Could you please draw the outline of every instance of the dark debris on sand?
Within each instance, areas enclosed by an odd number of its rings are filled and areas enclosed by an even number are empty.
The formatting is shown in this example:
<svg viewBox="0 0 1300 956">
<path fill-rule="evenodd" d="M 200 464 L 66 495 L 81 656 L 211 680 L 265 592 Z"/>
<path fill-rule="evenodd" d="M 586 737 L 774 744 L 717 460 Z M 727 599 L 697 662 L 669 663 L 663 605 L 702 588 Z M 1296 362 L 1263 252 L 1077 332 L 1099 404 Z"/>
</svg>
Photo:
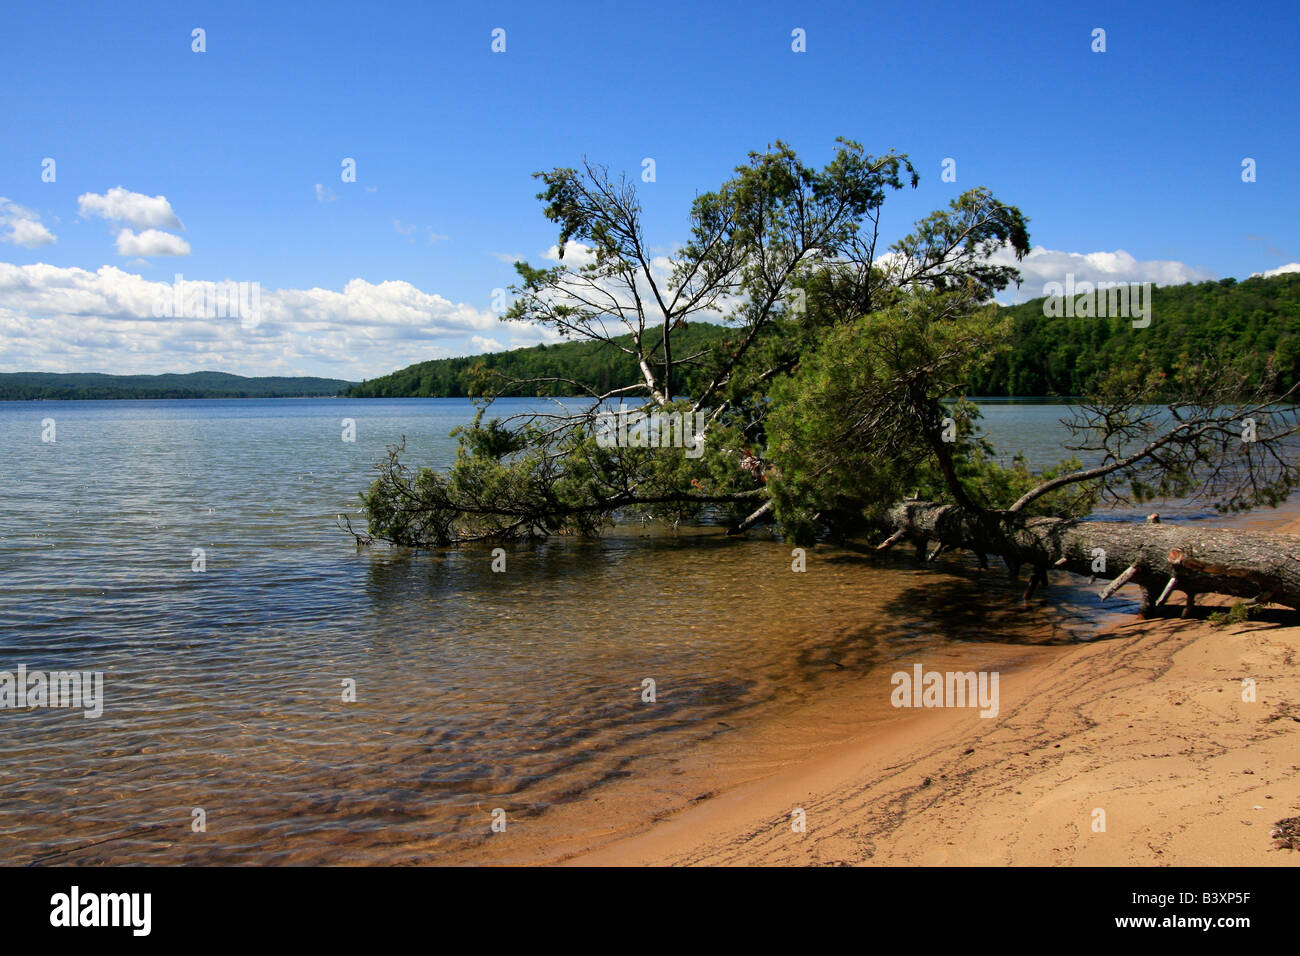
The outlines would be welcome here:
<svg viewBox="0 0 1300 956">
<path fill-rule="evenodd" d="M 1275 840 L 1274 849 L 1300 849 L 1300 817 L 1293 817 L 1276 822 L 1270 836 Z"/>
</svg>

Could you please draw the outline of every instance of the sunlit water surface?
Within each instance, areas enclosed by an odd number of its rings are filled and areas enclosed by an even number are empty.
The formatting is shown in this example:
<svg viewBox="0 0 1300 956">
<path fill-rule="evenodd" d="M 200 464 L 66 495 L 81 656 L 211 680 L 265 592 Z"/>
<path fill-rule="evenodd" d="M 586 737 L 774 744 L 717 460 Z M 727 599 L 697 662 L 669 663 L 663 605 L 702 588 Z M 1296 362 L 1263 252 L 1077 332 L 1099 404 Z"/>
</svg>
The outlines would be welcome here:
<svg viewBox="0 0 1300 956">
<path fill-rule="evenodd" d="M 1096 592 L 1067 584 L 1053 588 L 1047 605 L 1021 614 L 1002 575 L 978 575 L 964 563 L 920 569 L 908 555 L 879 557 L 822 546 L 809 553 L 807 573 L 791 573 L 791 549 L 765 533 L 727 540 L 718 528 L 623 527 L 598 540 L 559 539 L 509 549 L 506 573 L 493 573 L 488 549 L 416 555 L 378 546 L 360 551 L 336 523 L 343 512 L 360 524 L 357 498 L 387 446 L 405 436 L 410 461 L 446 465 L 455 452 L 449 432 L 474 412 L 465 400 L 414 399 L 0 403 L 0 669 L 103 671 L 105 707 L 97 720 L 68 709 L 0 709 L 0 863 L 183 862 L 337 863 L 447 860 L 488 835 L 494 807 L 525 817 L 637 772 L 638 761 L 719 733 L 724 715 L 753 715 L 943 645 L 1066 641 L 1097 630 Z M 1051 462 L 1060 457 L 1060 406 L 988 404 L 985 423 L 1000 449 Z M 42 442 L 43 419 L 55 420 L 55 442 Z M 355 442 L 343 441 L 343 419 L 355 420 Z M 642 701 L 646 678 L 655 680 L 655 703 Z M 191 825 L 201 808 L 207 830 Z"/>
</svg>

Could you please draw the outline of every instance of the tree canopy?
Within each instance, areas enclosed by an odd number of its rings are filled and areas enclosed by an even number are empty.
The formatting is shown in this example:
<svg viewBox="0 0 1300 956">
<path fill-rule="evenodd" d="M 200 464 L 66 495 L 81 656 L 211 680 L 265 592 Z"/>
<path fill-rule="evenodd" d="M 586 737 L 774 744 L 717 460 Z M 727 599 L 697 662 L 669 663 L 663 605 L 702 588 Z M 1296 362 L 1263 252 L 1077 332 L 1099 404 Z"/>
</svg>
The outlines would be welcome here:
<svg viewBox="0 0 1300 956">
<path fill-rule="evenodd" d="M 561 533 L 594 534 L 620 514 L 650 513 L 676 522 L 720 510 L 739 531 L 768 516 L 796 541 L 854 531 L 910 492 L 995 520 L 1014 523 L 1031 514 L 1083 515 L 1101 498 L 1143 500 L 1154 494 L 1207 494 L 1225 508 L 1243 508 L 1284 499 L 1299 477 L 1285 446 L 1296 431 L 1291 394 L 1281 388 L 1277 362 L 1253 363 L 1242 357 L 1180 355 L 1171 373 L 1139 354 L 1135 364 L 1090 376 L 1088 398 L 1070 425 L 1087 462 L 996 464 L 967 394 L 1011 350 L 1017 322 L 990 303 L 994 294 L 1020 279 L 1014 262 L 1030 250 L 1026 217 L 983 188 L 966 191 L 884 250 L 877 250 L 887 196 L 918 181 L 905 154 L 868 155 L 858 143 L 842 140 L 824 167 L 808 166 L 783 142 L 751 155 L 719 189 L 697 196 L 690 209 L 689 240 L 668 256 L 651 253 L 634 185 L 592 163 L 540 173 L 545 216 L 558 226 L 559 264 L 541 268 L 520 262 L 509 319 L 534 322 L 623 357 L 622 374 L 595 381 L 550 374 L 517 381 L 481 372 L 475 386 L 486 395 L 474 423 L 460 430 L 457 461 L 445 472 L 406 464 L 402 447 L 391 449 L 364 499 L 372 537 L 418 547 Z M 503 419 L 488 417 L 494 395 L 558 387 L 585 400 Z M 607 413 L 629 405 L 651 422 L 689 423 L 703 455 L 639 425 L 608 442 Z M 728 330 L 713 342 L 692 334 L 706 318 Z M 1243 443 L 1242 418 L 1254 429 Z"/>
</svg>

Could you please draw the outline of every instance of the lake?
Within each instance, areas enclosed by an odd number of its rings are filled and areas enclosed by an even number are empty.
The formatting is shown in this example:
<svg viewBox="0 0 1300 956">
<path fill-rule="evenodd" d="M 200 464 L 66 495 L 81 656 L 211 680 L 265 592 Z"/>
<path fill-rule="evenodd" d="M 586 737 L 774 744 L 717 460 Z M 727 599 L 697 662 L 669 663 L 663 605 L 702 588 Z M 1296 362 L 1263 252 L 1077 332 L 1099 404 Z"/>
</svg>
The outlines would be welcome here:
<svg viewBox="0 0 1300 956">
<path fill-rule="evenodd" d="M 449 431 L 473 417 L 472 404 L 456 399 L 0 402 L 0 671 L 103 671 L 103 715 L 93 719 L 72 708 L 0 709 L 0 863 L 271 863 L 440 862 L 492 838 L 493 809 L 518 822 L 543 820 L 548 807 L 587 798 L 600 787 L 800 698 L 941 649 L 1013 667 L 1018 646 L 1087 637 L 1103 620 L 1094 589 L 1065 583 L 1024 614 L 1003 574 L 977 575 L 965 560 L 921 570 L 904 554 L 879 557 L 824 546 L 809 552 L 807 574 L 791 572 L 791 549 L 764 532 L 727 540 L 718 528 L 620 527 L 598 540 L 559 539 L 508 548 L 506 572 L 492 573 L 489 548 L 417 555 L 379 545 L 361 550 L 336 524 L 345 512 L 362 528 L 357 498 L 387 446 L 406 437 L 408 461 L 445 466 L 455 454 Z M 989 403 L 984 423 L 1001 452 L 1024 451 L 1036 462 L 1060 458 L 1060 405 Z M 511 400 L 499 407 L 519 411 L 537 401 Z M 355 441 L 344 441 L 344 418 L 355 422 Z M 644 700 L 645 679 L 654 680 L 655 700 Z M 1109 614 L 1134 606 L 1110 601 Z"/>
</svg>

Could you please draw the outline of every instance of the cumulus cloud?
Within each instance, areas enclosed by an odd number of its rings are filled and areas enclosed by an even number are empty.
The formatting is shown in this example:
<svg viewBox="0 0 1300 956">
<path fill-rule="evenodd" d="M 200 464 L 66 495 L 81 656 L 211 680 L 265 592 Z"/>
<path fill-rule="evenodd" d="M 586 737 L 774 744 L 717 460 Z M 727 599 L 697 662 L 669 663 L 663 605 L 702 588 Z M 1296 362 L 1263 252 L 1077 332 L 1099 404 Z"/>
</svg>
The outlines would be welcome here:
<svg viewBox="0 0 1300 956">
<path fill-rule="evenodd" d="M 503 351 L 506 347 L 496 340 L 491 338 L 476 335 L 471 337 L 471 341 L 474 347 L 482 352 L 490 352 Z"/>
<path fill-rule="evenodd" d="M 161 195 L 150 197 L 118 186 L 110 189 L 103 195 L 86 193 L 78 197 L 79 211 L 84 216 L 96 216 L 115 221 L 122 221 L 141 228 L 158 227 L 180 229 L 184 227 L 166 198 Z"/>
<path fill-rule="evenodd" d="M 558 243 L 551 245 L 542 255 L 543 259 L 557 264 L 564 263 L 576 270 L 596 262 L 595 248 L 578 241 L 571 241 L 565 244 L 562 258 Z"/>
<path fill-rule="evenodd" d="M 129 229 L 124 228 L 116 236 L 117 253 L 122 256 L 188 256 L 191 250 L 189 244 L 181 237 L 155 229 L 146 230 L 138 234 Z"/>
<path fill-rule="evenodd" d="M 5 197 L 0 197 L 0 241 L 9 242 L 29 248 L 36 248 L 54 243 L 58 238 L 40 222 L 40 213 L 11 201 Z"/>
<path fill-rule="evenodd" d="M 1296 262 L 1292 262 L 1276 268 L 1257 273 L 1252 273 L 1251 278 L 1258 277 L 1270 277 L 1285 274 L 1300 272 L 1300 263 Z"/>
<path fill-rule="evenodd" d="M 30 248 L 35 248 L 57 242 L 56 237 L 39 221 L 24 219 L 12 223 L 8 241 Z"/>
<path fill-rule="evenodd" d="M 1009 248 L 1005 248 L 991 258 L 993 263 L 1017 266 L 1022 275 L 1020 288 L 1011 287 L 996 298 L 1006 305 L 1043 296 L 1046 283 L 1064 283 L 1068 274 L 1073 274 L 1075 283 L 1086 281 L 1094 283 L 1101 281 L 1128 283 L 1151 282 L 1160 286 L 1206 281 L 1217 277 L 1208 270 L 1172 260 L 1138 260 L 1126 251 L 1080 253 L 1050 250 L 1040 246 L 1032 248 L 1022 261 L 1017 262 Z"/>
<path fill-rule="evenodd" d="M 562 292 L 547 294 L 553 304 L 573 305 L 586 309 L 589 302 L 596 301 L 607 311 L 619 310 L 622 320 L 636 323 L 642 315 L 649 326 L 657 326 L 662 322 L 663 313 L 646 277 L 638 270 L 632 275 L 635 293 L 624 279 L 604 277 L 593 282 L 582 274 L 584 268 L 597 262 L 595 248 L 579 241 L 572 241 L 565 244 L 563 259 L 558 245 L 552 245 L 541 254 L 544 260 L 566 266 L 570 273 L 561 284 Z M 737 294 L 725 294 L 691 314 L 691 321 L 723 322 L 745 302 L 745 296 Z M 669 288 L 676 261 L 666 253 L 648 256 L 649 272 L 661 293 Z M 608 335 L 626 334 L 627 329 L 618 319 L 606 316 L 600 323 Z"/>
<path fill-rule="evenodd" d="M 3 370 L 94 371 L 153 373 L 211 368 L 253 375 L 312 374 L 356 380 L 381 375 L 418 361 L 500 347 L 500 333 L 512 347 L 556 340 L 554 335 L 525 323 L 505 323 L 487 309 L 452 301 L 403 281 L 370 282 L 354 278 L 341 289 L 259 289 L 257 322 L 198 314 L 191 308 L 159 308 L 159 303 L 190 303 L 196 290 L 216 285 L 184 278 L 156 282 L 109 265 L 94 271 L 40 264 L 22 266 L 0 262 L 0 341 L 4 341 Z"/>
</svg>

